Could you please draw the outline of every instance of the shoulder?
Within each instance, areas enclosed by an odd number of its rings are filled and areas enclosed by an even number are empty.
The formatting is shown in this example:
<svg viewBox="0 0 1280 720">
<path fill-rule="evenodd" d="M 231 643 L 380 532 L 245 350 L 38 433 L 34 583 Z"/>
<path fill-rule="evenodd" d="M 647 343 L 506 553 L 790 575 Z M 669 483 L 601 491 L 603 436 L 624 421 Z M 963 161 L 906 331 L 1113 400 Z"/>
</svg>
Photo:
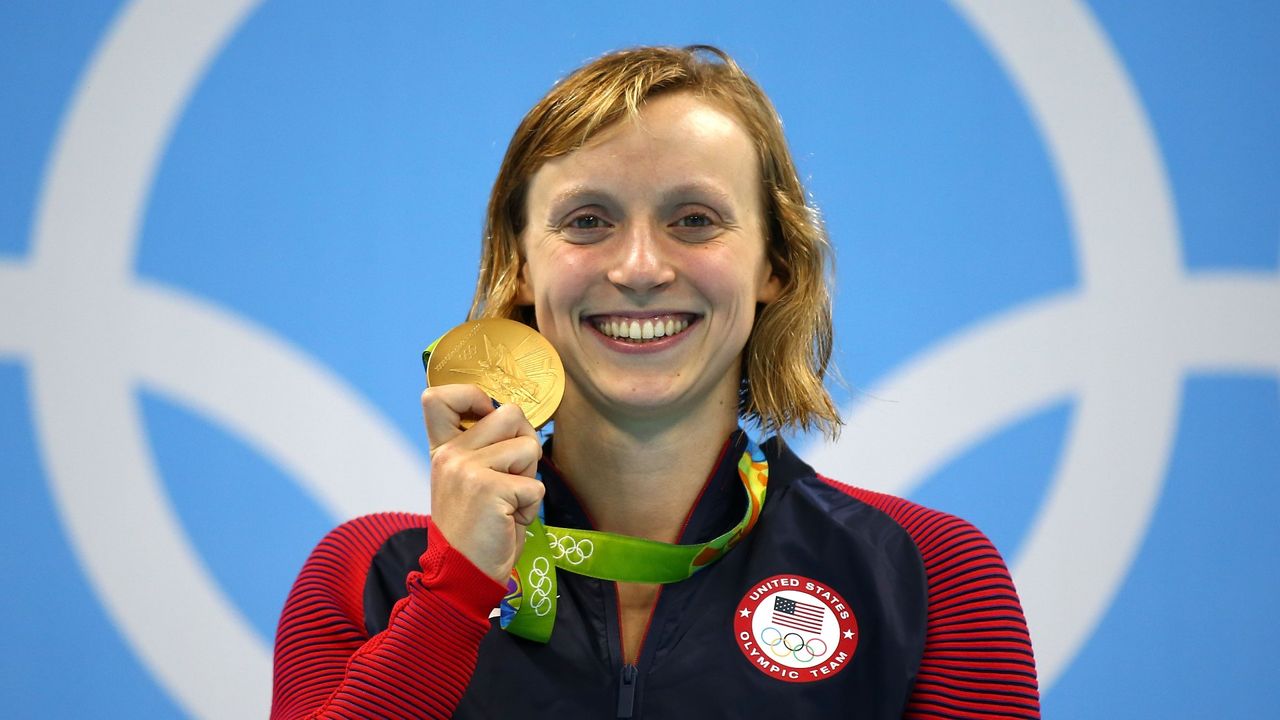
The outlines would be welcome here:
<svg viewBox="0 0 1280 720">
<path fill-rule="evenodd" d="M 894 496 L 845 485 L 829 478 L 817 476 L 818 480 L 854 499 L 882 512 L 909 534 L 923 561 L 928 589 L 928 624 L 925 649 L 907 717 L 959 717 L 952 712 L 992 714 L 1014 718 L 1039 718 L 1038 686 L 1033 651 L 1021 603 L 1004 560 L 986 535 L 968 521 Z"/>
<path fill-rule="evenodd" d="M 294 584 L 290 599 L 299 602 L 314 601 L 322 597 L 342 605 L 346 614 L 358 617 L 362 614 L 364 587 L 374 556 L 389 539 L 402 532 L 421 529 L 424 535 L 428 516 L 408 513 L 379 513 L 359 517 L 346 521 L 326 534 L 311 552 Z"/>
<path fill-rule="evenodd" d="M 918 550 L 925 569 L 931 604 L 943 596 L 953 597 L 957 594 L 973 599 L 981 597 L 981 604 L 989 609 L 1005 608 L 1021 622 L 1022 610 L 1012 580 L 1004 560 L 989 538 L 968 520 L 894 496 L 847 485 L 819 474 L 818 480 L 855 500 L 881 512 L 907 533 Z"/>
<path fill-rule="evenodd" d="M 950 551 L 966 549 L 999 557 L 998 552 L 984 533 L 967 520 L 891 495 L 848 485 L 823 475 L 816 475 L 816 479 L 854 500 L 880 511 L 909 534 L 919 549 L 927 566 L 939 560 Z"/>
<path fill-rule="evenodd" d="M 387 512 L 362 516 L 346 521 L 332 530 L 318 543 L 308 563 L 319 557 L 369 561 L 381 546 L 398 533 L 415 530 L 426 530 L 429 516 L 410 513 Z"/>
<path fill-rule="evenodd" d="M 1004 564 L 995 548 L 986 536 L 967 520 L 890 495 L 848 485 L 816 472 L 778 438 L 772 438 L 761 445 L 770 462 L 770 491 L 776 485 L 790 496 L 789 502 L 794 502 L 798 496 L 819 513 L 836 524 L 866 529 L 868 525 L 895 533 L 904 533 L 918 551 L 931 578 L 937 572 L 958 562 L 996 562 L 1002 570 Z"/>
<path fill-rule="evenodd" d="M 894 496 L 849 485 L 816 472 L 783 443 L 772 440 L 764 446 L 770 455 L 770 491 L 775 485 L 773 466 L 777 465 L 777 485 L 789 495 L 788 502 L 799 501 L 810 506 L 832 523 L 857 532 L 875 532 L 883 540 L 883 533 L 899 537 L 914 546 L 927 567 L 938 552 L 959 543 L 971 543 L 994 552 L 994 548 L 984 534 L 966 520 Z"/>
</svg>

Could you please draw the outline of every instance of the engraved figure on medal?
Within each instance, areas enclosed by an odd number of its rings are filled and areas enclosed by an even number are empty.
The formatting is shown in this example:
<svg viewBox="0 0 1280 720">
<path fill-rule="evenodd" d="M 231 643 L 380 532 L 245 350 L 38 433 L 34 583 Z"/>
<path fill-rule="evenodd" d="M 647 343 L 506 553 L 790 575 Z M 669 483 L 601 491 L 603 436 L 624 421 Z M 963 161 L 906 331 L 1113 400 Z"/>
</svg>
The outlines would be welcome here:
<svg viewBox="0 0 1280 720">
<path fill-rule="evenodd" d="M 549 385 L 554 376 L 547 368 L 546 351 L 537 350 L 533 353 L 519 358 L 503 344 L 493 341 L 488 334 L 482 334 L 486 357 L 478 361 L 476 368 L 458 368 L 453 371 L 460 374 L 477 376 L 476 384 L 492 397 L 500 402 L 517 402 L 523 405 L 537 403 L 541 389 Z"/>
<path fill-rule="evenodd" d="M 517 322 L 504 319 L 485 319 L 466 323 L 445 334 L 434 346 L 434 352 L 428 352 L 428 384 L 470 383 L 477 386 L 499 403 L 517 403 L 536 428 L 549 420 L 558 406 L 563 393 L 563 368 L 554 349 L 536 330 Z"/>
</svg>

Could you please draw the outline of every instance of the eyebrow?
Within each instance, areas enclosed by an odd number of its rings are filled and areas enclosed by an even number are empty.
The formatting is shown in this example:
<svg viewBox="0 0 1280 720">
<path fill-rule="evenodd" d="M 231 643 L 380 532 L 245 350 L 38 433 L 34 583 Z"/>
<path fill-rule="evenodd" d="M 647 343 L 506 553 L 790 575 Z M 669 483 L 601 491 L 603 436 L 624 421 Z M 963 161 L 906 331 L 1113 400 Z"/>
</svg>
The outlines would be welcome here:
<svg viewBox="0 0 1280 720">
<path fill-rule="evenodd" d="M 607 205 L 614 199 L 610 193 L 585 185 L 576 185 L 558 193 L 550 199 L 549 208 L 554 211 L 566 204 L 575 203 L 582 203 Z"/>
<path fill-rule="evenodd" d="M 666 189 L 661 196 L 663 204 L 668 204 L 682 197 L 693 196 L 709 197 L 727 206 L 733 206 L 732 196 L 717 185 L 708 181 L 695 180 Z"/>
<path fill-rule="evenodd" d="M 710 198 L 727 207 L 733 206 L 732 196 L 716 184 L 701 180 L 693 180 L 663 190 L 659 197 L 662 204 L 672 204 L 689 196 Z M 609 206 L 616 205 L 616 198 L 612 193 L 589 185 L 575 185 L 560 192 L 552 197 L 548 207 L 555 214 L 560 213 L 565 205 L 582 203 Z"/>
</svg>

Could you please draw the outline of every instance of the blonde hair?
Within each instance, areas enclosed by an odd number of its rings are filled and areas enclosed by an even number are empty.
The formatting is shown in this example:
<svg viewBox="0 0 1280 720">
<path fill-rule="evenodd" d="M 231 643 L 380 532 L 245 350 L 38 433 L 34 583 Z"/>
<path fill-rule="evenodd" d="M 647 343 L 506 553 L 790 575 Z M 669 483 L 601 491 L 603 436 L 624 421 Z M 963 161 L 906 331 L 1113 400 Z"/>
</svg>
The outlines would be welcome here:
<svg viewBox="0 0 1280 720">
<path fill-rule="evenodd" d="M 610 53 L 576 70 L 560 82 L 528 112 L 513 135 L 489 198 L 478 282 L 469 317 L 506 317 L 537 327 L 530 307 L 516 304 L 522 256 L 520 237 L 526 222 L 526 194 L 533 175 L 546 161 L 573 152 L 602 130 L 626 116 L 636 117 L 648 97 L 685 90 L 735 115 L 752 139 L 760 162 L 763 206 L 768 220 L 767 255 L 782 288 L 778 299 L 760 308 L 744 353 L 739 415 L 770 433 L 786 429 L 820 430 L 831 438 L 838 434 L 841 419 L 823 383 L 831 355 L 833 339 L 830 292 L 831 249 L 818 211 L 808 204 L 775 109 L 760 87 L 721 49 L 700 45 L 685 48 L 647 47 Z"/>
</svg>

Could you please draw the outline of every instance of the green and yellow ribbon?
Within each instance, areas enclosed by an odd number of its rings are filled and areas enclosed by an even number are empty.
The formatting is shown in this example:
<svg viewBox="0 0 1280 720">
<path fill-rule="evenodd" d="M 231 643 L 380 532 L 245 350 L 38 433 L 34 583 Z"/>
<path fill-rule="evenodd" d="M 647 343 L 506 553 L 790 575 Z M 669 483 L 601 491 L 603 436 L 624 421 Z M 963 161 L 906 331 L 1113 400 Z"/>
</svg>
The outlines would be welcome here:
<svg viewBox="0 0 1280 720">
<path fill-rule="evenodd" d="M 751 531 L 759 518 L 767 490 L 768 466 L 763 451 L 748 437 L 747 447 L 738 463 L 739 475 L 748 497 L 748 505 L 743 517 L 735 527 L 707 542 L 687 545 L 664 543 L 641 538 L 599 531 L 547 526 L 540 517 L 527 527 L 525 546 L 512 571 L 507 594 L 500 607 L 500 624 L 505 630 L 530 640 L 545 643 L 550 639 L 555 620 L 557 591 L 557 569 L 603 580 L 640 583 L 671 583 L 683 580 L 719 559 Z"/>
</svg>

